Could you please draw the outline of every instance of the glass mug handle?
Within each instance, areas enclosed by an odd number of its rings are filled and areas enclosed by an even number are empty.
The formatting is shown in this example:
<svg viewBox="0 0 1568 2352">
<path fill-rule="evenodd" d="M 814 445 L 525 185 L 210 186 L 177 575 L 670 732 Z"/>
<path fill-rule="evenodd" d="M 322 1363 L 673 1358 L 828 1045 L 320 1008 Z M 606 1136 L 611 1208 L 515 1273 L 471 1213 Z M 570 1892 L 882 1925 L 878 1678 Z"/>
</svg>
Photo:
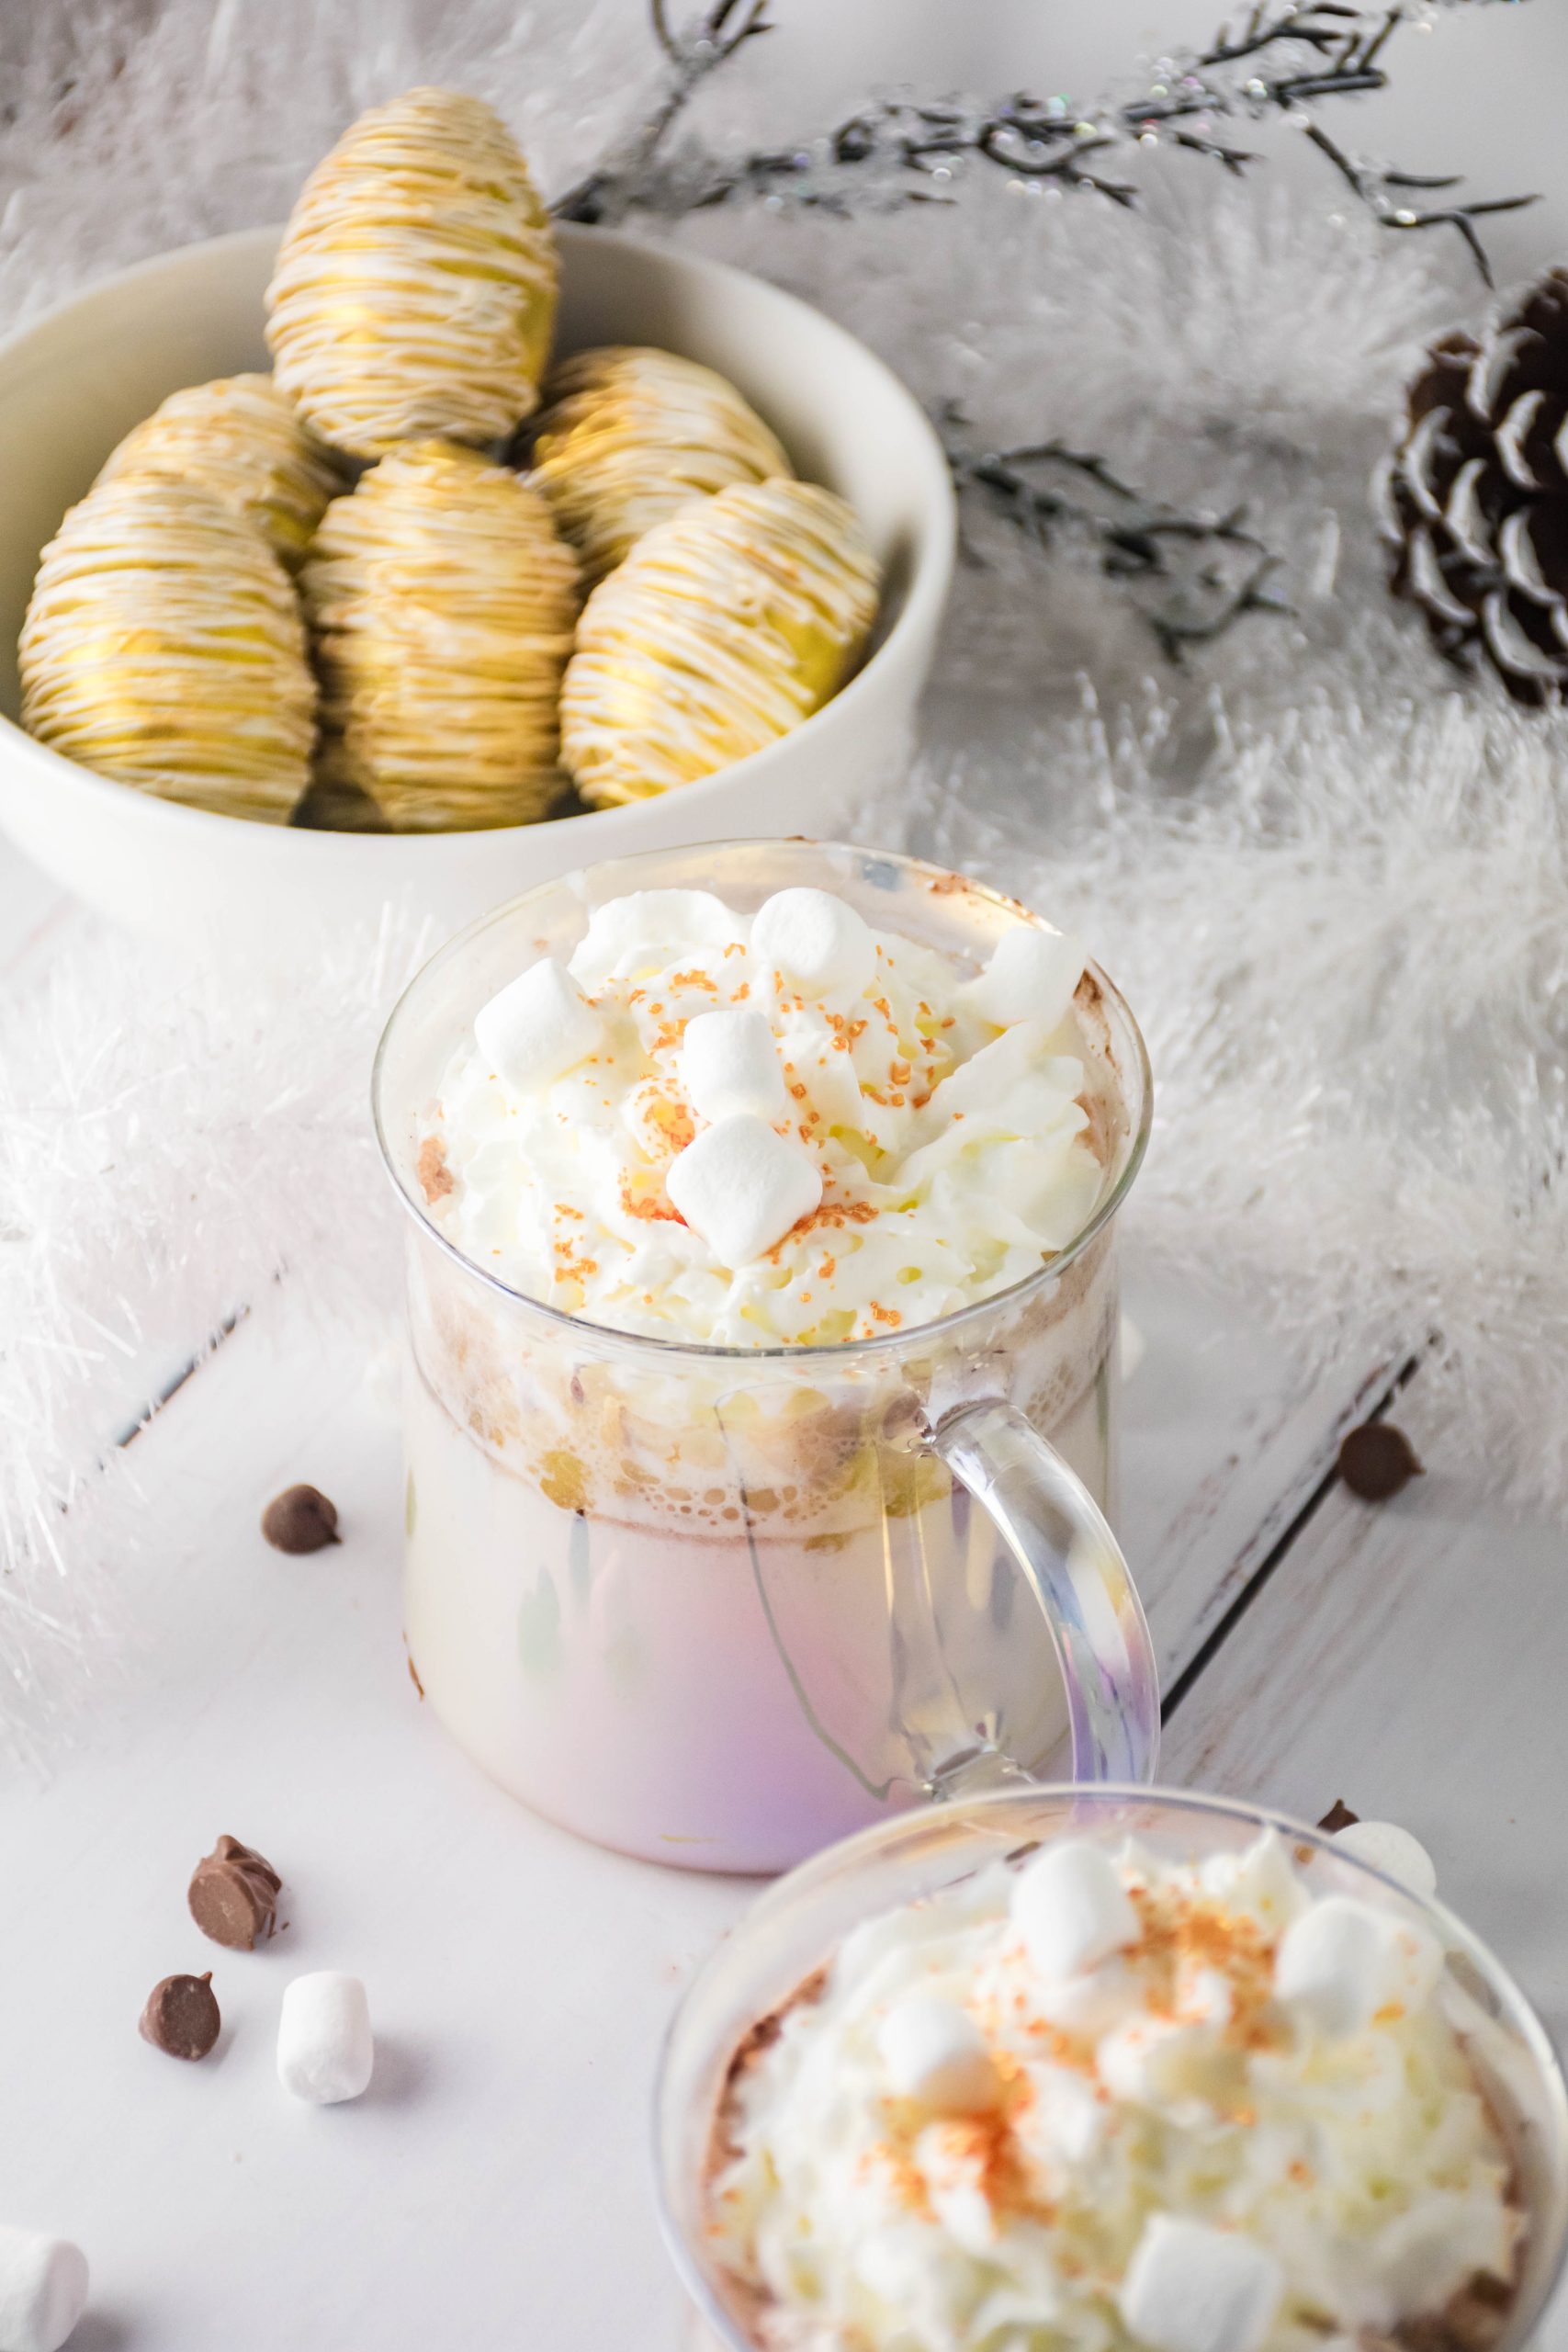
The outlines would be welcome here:
<svg viewBox="0 0 1568 2352">
<path fill-rule="evenodd" d="M 1006 1544 L 1046 1622 L 1061 1668 L 1068 1706 L 1073 1780 L 1077 1781 L 1150 1782 L 1157 1764 L 1160 1722 L 1157 1674 L 1146 1621 L 1125 1559 L 1100 1510 L 1077 1474 L 1015 1406 L 992 1396 L 957 1406 L 922 1432 L 923 1443 L 988 1514 Z M 966 1796 L 1007 1781 L 1026 1782 L 1032 1776 L 997 1744 L 980 1738 L 930 1762 L 927 1792 L 933 1797 Z M 921 1647 L 940 1644 L 928 1586 L 917 1578 L 899 1611 L 907 1637 Z"/>
</svg>

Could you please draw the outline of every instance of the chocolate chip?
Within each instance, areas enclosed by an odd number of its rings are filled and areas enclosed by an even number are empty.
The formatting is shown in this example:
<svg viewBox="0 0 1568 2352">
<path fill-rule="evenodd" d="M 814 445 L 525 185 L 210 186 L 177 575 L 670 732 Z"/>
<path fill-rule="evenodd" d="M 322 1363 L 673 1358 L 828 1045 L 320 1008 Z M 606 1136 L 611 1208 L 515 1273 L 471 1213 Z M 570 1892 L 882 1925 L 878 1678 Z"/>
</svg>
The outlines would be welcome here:
<svg viewBox="0 0 1568 2352">
<path fill-rule="evenodd" d="M 198 1862 L 189 1883 L 187 1901 L 191 1915 L 205 1936 L 228 1949 L 250 1951 L 274 1934 L 276 1923 L 276 1900 L 282 1883 L 279 1875 L 264 1858 L 231 1836 L 222 1836 L 210 1854 Z"/>
<path fill-rule="evenodd" d="M 300 1484 L 286 1490 L 269 1502 L 261 1520 L 261 1530 L 266 1541 L 276 1549 L 291 1555 L 310 1554 L 338 1542 L 338 1512 L 331 1500 L 311 1486 Z"/>
<path fill-rule="evenodd" d="M 1413 1476 L 1423 1475 L 1423 1466 L 1404 1433 L 1388 1421 L 1373 1420 L 1348 1432 L 1338 1450 L 1337 1465 L 1340 1477 L 1352 1493 L 1368 1501 L 1382 1501 L 1398 1494 Z"/>
<path fill-rule="evenodd" d="M 1515 2292 L 1510 2284 L 1487 2273 L 1478 2273 L 1439 2311 L 1401 2322 L 1395 2331 L 1396 2341 L 1404 2352 L 1491 2352 L 1503 2334 Z"/>
<path fill-rule="evenodd" d="M 214 2047 L 220 2030 L 220 2015 L 209 1972 L 203 1975 L 175 1974 L 160 1981 L 150 1995 L 141 2017 L 139 2030 L 143 2039 L 167 2054 L 187 2061 L 200 2060 Z"/>
<path fill-rule="evenodd" d="M 1356 1825 L 1361 1817 L 1345 1804 L 1342 1799 L 1337 1798 L 1327 1813 L 1315 1825 L 1325 1833 L 1332 1834 L 1345 1827 Z"/>
</svg>

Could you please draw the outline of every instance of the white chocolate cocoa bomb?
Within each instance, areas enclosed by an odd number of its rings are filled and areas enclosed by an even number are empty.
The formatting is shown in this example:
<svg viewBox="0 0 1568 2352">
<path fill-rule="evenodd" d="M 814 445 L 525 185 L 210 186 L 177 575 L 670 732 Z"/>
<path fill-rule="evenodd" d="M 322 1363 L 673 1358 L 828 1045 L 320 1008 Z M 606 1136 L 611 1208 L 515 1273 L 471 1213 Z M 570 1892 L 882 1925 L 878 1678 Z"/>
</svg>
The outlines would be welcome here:
<svg viewBox="0 0 1568 2352">
<path fill-rule="evenodd" d="M 1413 1919 L 1342 1894 L 1314 1897 L 1271 1831 L 1246 1851 L 1188 1863 L 1077 1839 L 1049 1846 L 1020 1871 L 998 1863 L 935 1897 L 874 1918 L 849 1936 L 823 1976 L 737 2064 L 719 2122 L 708 2209 L 714 2241 L 756 2342 L 772 2352 L 1049 2345 L 1065 2352 L 1296 2352 L 1438 2313 L 1479 2276 L 1512 2282 L 1523 2219 L 1509 2202 L 1510 2158 L 1443 2001 L 1441 1950 Z"/>
<path fill-rule="evenodd" d="M 876 616 L 881 572 L 858 517 L 842 498 L 817 484 L 775 479 L 737 485 L 683 506 L 647 533 L 587 599 L 560 691 L 561 760 L 585 801 L 593 808 L 620 805 L 681 786 L 761 750 L 807 719 L 841 687 L 863 650 Z"/>
<path fill-rule="evenodd" d="M 505 435 L 536 407 L 555 314 L 558 265 L 550 220 L 511 132 L 488 105 L 457 91 L 422 86 L 362 114 L 310 174 L 291 212 L 266 294 L 267 333 L 276 382 L 323 441 L 356 456 L 372 458 L 429 435 L 483 446 Z"/>
<path fill-rule="evenodd" d="M 345 473 L 334 455 L 310 433 L 291 401 L 265 376 L 249 372 L 175 391 L 118 443 L 100 470 L 96 481 L 158 476 L 196 485 L 261 529 L 287 569 L 296 571 L 329 503 L 346 488 Z"/>
<path fill-rule="evenodd" d="M 986 970 L 970 979 L 936 951 L 872 929 L 852 907 L 824 890 L 788 888 L 748 917 L 702 890 L 639 892 L 600 907 L 566 968 L 547 958 L 531 967 L 484 1007 L 450 1066 L 426 1148 L 444 1173 L 430 1215 L 466 1256 L 525 1295 L 613 1329 L 732 1346 L 849 1341 L 924 1325 L 1021 1282 L 1077 1237 L 1097 1203 L 1105 1177 L 1089 1139 L 1083 1046 L 1072 1003 L 1083 951 L 1061 933 L 1023 924 L 1004 935 Z"/>
<path fill-rule="evenodd" d="M 769 428 L 726 378 L 679 355 L 649 346 L 605 346 L 575 353 L 555 366 L 544 395 L 549 405 L 530 430 L 530 482 L 548 499 L 563 534 L 579 548 L 587 580 L 594 583 L 621 561 L 638 538 L 694 500 L 731 485 L 792 474 L 788 458 Z"/>
</svg>

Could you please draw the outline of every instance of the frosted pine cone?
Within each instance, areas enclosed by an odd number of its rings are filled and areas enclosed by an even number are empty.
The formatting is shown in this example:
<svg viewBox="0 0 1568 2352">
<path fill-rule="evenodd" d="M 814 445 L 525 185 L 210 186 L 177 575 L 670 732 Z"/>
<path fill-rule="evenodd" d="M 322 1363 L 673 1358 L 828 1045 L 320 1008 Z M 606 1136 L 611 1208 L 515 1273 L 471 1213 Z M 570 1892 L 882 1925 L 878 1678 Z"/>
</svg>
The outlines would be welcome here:
<svg viewBox="0 0 1568 2352">
<path fill-rule="evenodd" d="M 1461 333 L 1441 339 L 1409 390 L 1402 437 L 1373 481 L 1384 532 L 1393 552 L 1390 584 L 1421 606 L 1435 642 L 1446 655 L 1463 662 L 1479 651 L 1495 668 L 1514 698 L 1531 704 L 1552 700 L 1568 688 L 1568 270 L 1553 270 L 1478 341 Z"/>
</svg>

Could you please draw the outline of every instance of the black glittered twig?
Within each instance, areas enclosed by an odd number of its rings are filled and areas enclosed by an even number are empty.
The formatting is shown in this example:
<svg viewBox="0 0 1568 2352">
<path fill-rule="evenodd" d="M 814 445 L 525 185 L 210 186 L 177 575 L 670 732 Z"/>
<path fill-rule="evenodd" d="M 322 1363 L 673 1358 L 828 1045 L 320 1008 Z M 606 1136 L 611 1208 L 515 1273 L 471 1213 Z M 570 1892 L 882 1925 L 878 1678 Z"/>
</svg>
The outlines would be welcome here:
<svg viewBox="0 0 1568 2352">
<path fill-rule="evenodd" d="M 1156 601 L 1137 604 L 1167 658 L 1179 663 L 1190 648 L 1214 640 L 1248 613 L 1286 613 L 1291 609 L 1268 587 L 1280 560 L 1248 528 L 1242 508 L 1219 516 L 1186 512 L 1151 497 L 1119 477 L 1106 458 L 1053 440 L 994 450 L 976 450 L 964 440 L 965 419 L 951 405 L 939 419 L 954 482 L 1043 552 L 1063 535 L 1093 546 L 1105 576 L 1135 583 L 1159 583 Z M 1072 477 L 1092 484 L 1110 503 L 1097 505 L 1065 486 Z M 981 561 L 971 541 L 965 548 L 971 561 Z"/>
<path fill-rule="evenodd" d="M 716 0 L 689 28 L 672 28 L 666 0 L 649 0 L 654 37 L 666 62 L 667 85 L 647 119 L 554 208 L 564 219 L 604 220 L 640 209 L 675 214 L 754 198 L 848 215 L 859 207 L 951 201 L 972 165 L 1001 170 L 1015 185 L 1084 189 L 1130 209 L 1140 198 L 1135 184 L 1102 167 L 1102 159 L 1151 142 L 1207 158 L 1237 177 L 1260 162 L 1258 152 L 1221 134 L 1224 122 L 1275 117 L 1304 130 L 1380 224 L 1397 229 L 1449 226 L 1462 237 L 1488 284 L 1492 275 L 1474 221 L 1537 200 L 1524 196 L 1416 209 L 1400 192 L 1456 187 L 1456 175 L 1418 175 L 1353 157 L 1322 129 L 1315 108 L 1389 87 L 1388 48 L 1405 19 L 1402 6 L 1359 7 L 1337 0 L 1255 0 L 1238 29 L 1223 28 L 1206 47 L 1169 58 L 1144 93 L 1079 113 L 1063 100 L 1016 93 L 992 102 L 892 97 L 865 103 L 827 132 L 782 147 L 721 156 L 696 148 L 670 163 L 669 135 L 698 88 L 752 37 L 771 28 L 766 0 Z"/>
<path fill-rule="evenodd" d="M 767 13 L 769 0 L 716 0 L 691 24 L 677 32 L 670 24 L 667 0 L 649 0 L 651 29 L 668 67 L 667 85 L 647 119 L 552 206 L 557 218 L 592 224 L 632 208 L 638 200 L 635 191 L 648 183 L 671 130 L 701 85 L 751 40 L 773 28 Z"/>
<path fill-rule="evenodd" d="M 1461 185 L 1457 175 L 1438 176 L 1387 171 L 1374 175 L 1347 154 L 1319 124 L 1308 123 L 1305 133 L 1383 227 L 1403 232 L 1442 226 L 1453 227 L 1468 246 L 1485 284 L 1490 288 L 1495 284 L 1488 257 L 1473 223 L 1479 217 L 1521 209 L 1539 200 L 1533 194 L 1420 209 L 1397 202 L 1387 191 L 1402 190 L 1436 192 Z"/>
</svg>

